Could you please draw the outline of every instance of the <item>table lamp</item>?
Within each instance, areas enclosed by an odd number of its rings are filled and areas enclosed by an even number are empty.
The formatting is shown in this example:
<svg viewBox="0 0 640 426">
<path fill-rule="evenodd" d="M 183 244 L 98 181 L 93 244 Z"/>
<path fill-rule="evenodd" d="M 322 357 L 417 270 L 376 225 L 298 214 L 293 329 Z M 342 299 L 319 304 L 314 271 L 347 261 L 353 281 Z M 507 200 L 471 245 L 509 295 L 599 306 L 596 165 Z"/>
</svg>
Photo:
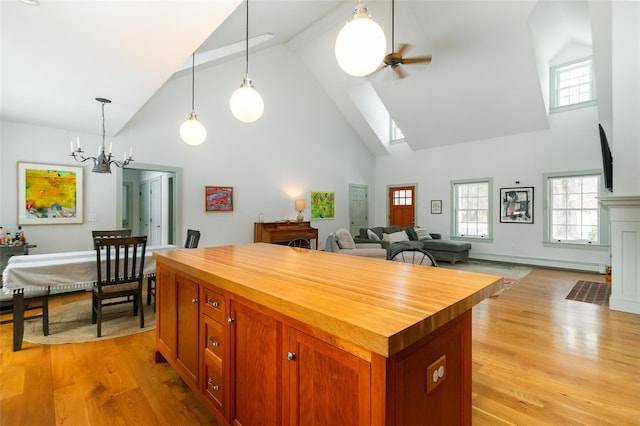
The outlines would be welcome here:
<svg viewBox="0 0 640 426">
<path fill-rule="evenodd" d="M 304 217 L 302 212 L 306 207 L 306 200 L 304 199 L 297 199 L 295 202 L 295 207 L 298 212 L 297 220 L 301 223 L 304 219 Z"/>
</svg>

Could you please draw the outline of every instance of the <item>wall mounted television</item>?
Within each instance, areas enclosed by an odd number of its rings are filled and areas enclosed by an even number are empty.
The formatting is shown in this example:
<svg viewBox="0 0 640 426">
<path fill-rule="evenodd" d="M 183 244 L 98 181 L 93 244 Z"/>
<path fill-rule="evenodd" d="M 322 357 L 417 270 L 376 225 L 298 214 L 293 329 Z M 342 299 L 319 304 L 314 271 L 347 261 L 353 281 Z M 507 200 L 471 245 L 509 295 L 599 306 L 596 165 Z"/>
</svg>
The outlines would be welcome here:
<svg viewBox="0 0 640 426">
<path fill-rule="evenodd" d="M 613 190 L 613 159 L 609 144 L 604 130 L 601 124 L 599 124 L 599 130 L 601 146 L 603 166 L 603 170 L 604 178 L 605 188 L 612 192 Z"/>
</svg>

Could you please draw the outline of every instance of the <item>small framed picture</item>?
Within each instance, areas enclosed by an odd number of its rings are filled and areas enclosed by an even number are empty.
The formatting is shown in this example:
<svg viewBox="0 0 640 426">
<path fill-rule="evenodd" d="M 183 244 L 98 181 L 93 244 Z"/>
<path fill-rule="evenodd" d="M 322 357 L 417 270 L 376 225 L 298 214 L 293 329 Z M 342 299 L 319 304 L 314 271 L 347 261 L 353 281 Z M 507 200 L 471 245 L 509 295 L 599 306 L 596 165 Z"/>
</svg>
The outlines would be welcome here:
<svg viewBox="0 0 640 426">
<path fill-rule="evenodd" d="M 233 211 L 233 187 L 223 186 L 205 186 L 205 212 L 228 212 Z"/>
<path fill-rule="evenodd" d="M 442 214 L 442 200 L 431 200 L 431 214 Z"/>
<path fill-rule="evenodd" d="M 533 224 L 534 192 L 534 187 L 521 187 L 519 188 L 500 188 L 500 195 L 501 208 L 500 213 L 500 223 L 520 223 Z"/>
</svg>

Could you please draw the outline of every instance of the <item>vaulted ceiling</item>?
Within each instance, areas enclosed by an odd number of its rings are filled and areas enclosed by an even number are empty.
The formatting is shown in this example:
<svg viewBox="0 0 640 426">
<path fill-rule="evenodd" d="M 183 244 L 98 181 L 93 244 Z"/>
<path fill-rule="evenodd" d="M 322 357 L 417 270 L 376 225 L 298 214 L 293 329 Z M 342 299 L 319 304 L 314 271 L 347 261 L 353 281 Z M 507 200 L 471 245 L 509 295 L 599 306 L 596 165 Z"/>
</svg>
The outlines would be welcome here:
<svg viewBox="0 0 640 426">
<path fill-rule="evenodd" d="M 572 46 L 598 50 L 599 96 L 607 100 L 610 45 L 594 43 L 592 35 L 608 33 L 607 18 L 589 8 L 595 2 L 573 1 L 461 1 L 397 0 L 395 6 L 395 42 L 412 44 L 409 56 L 433 54 L 432 64 L 405 66 L 409 77 L 398 80 L 388 68 L 368 78 L 349 77 L 339 69 L 332 52 L 336 35 L 357 4 L 356 0 L 255 0 L 250 2 L 250 37 L 264 36 L 262 42 L 250 48 L 252 53 L 281 43 L 298 55 L 374 154 L 383 156 L 387 151 L 386 118 L 390 115 L 402 129 L 412 150 L 546 129 L 548 125 L 546 74 L 551 61 Z M 1 119 L 11 121 L 97 133 L 97 96 L 118 98 L 118 108 L 109 109 L 110 134 L 118 133 L 175 72 L 179 72 L 196 49 L 199 60 L 226 61 L 243 54 L 245 5 L 238 0 L 198 1 L 41 1 L 40 6 L 29 6 L 18 0 L 1 1 Z M 364 3 L 390 39 L 391 29 L 391 1 L 373 0 Z"/>
</svg>

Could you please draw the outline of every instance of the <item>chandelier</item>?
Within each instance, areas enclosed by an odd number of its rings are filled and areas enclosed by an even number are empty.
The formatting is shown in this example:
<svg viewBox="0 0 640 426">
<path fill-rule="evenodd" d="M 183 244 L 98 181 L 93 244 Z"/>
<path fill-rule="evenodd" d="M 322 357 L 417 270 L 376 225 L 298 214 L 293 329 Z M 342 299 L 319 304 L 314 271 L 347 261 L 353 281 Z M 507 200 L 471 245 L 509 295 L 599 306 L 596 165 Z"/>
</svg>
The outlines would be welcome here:
<svg viewBox="0 0 640 426">
<path fill-rule="evenodd" d="M 94 163 L 94 166 L 91 172 L 98 173 L 111 173 L 110 165 L 112 164 L 122 168 L 133 161 L 131 148 L 128 157 L 125 151 L 123 161 L 118 161 L 112 158 L 112 144 L 110 144 L 109 151 L 110 152 L 106 153 L 105 146 L 105 119 L 104 110 L 105 104 L 111 103 L 111 100 L 103 98 L 94 98 L 101 103 L 102 117 L 102 140 L 101 145 L 98 150 L 98 157 L 85 156 L 84 152 L 81 147 L 79 137 L 77 140 L 77 145 L 75 149 L 72 140 L 70 143 L 71 155 L 77 162 L 84 162 L 91 159 Z"/>
</svg>

